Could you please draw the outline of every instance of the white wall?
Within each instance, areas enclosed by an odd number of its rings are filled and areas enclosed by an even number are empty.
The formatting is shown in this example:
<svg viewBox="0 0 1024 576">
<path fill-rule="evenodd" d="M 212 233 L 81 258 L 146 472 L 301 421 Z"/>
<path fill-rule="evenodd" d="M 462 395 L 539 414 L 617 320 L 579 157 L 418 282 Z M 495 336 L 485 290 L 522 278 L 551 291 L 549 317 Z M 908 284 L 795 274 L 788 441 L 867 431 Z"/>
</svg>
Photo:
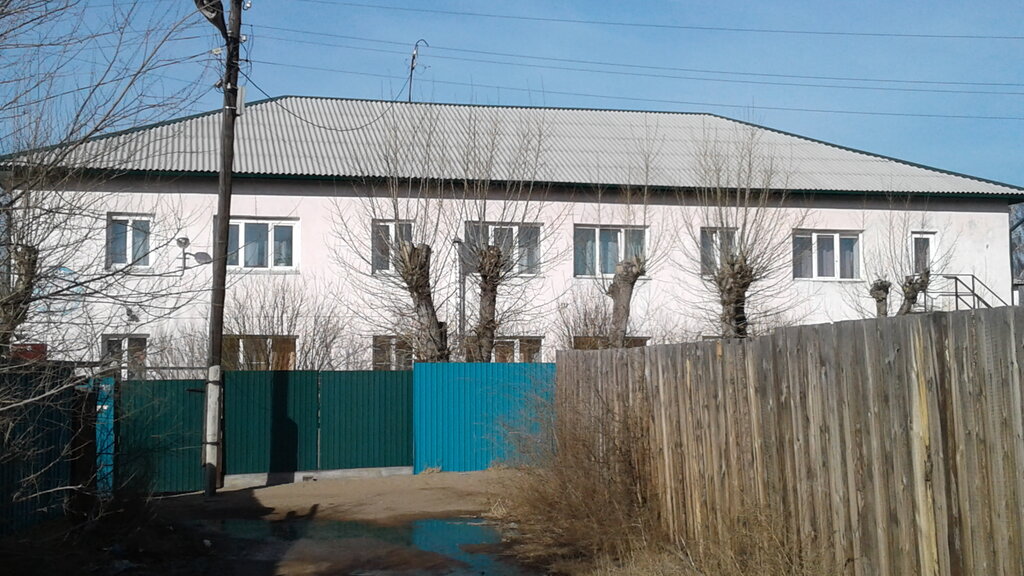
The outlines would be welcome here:
<svg viewBox="0 0 1024 576">
<path fill-rule="evenodd" d="M 649 272 L 639 283 L 635 298 L 632 333 L 666 341 L 714 334 L 715 299 L 699 279 L 694 265 L 697 248 L 693 230 L 700 229 L 700 210 L 679 205 L 675 197 L 664 198 L 642 210 L 586 194 L 554 189 L 536 216 L 546 227 L 542 235 L 542 273 L 506 290 L 503 300 L 515 316 L 500 332 L 518 336 L 544 336 L 545 358 L 551 360 L 558 345 L 559 306 L 583 290 L 599 294 L 607 280 L 573 278 L 572 237 L 574 223 L 608 225 L 647 224 L 651 261 Z M 934 232 L 941 252 L 948 252 L 940 272 L 976 275 L 1005 301 L 1011 301 L 1007 202 L 966 196 L 907 203 L 854 195 L 821 195 L 814 199 L 803 227 L 818 230 L 861 231 L 861 280 L 792 280 L 788 262 L 783 268 L 789 276 L 780 278 L 784 299 L 752 304 L 750 320 L 760 331 L 778 323 L 817 323 L 862 317 L 875 309 L 866 292 L 872 273 L 871 256 L 891 243 L 891 231 L 901 228 Z M 365 351 L 362 361 L 368 361 L 371 335 L 394 332 L 392 302 L 405 303 L 408 297 L 398 288 L 369 274 L 370 215 L 364 191 L 343 183 L 236 178 L 232 212 L 235 217 L 298 218 L 297 269 L 287 272 L 231 272 L 228 278 L 231 291 L 244 294 L 270 275 L 310 290 L 332 292 L 348 324 L 347 335 L 353 347 Z M 190 252 L 212 251 L 212 227 L 216 206 L 216 178 L 148 180 L 122 178 L 106 184 L 95 193 L 115 211 L 128 209 L 154 213 L 156 222 L 174 222 L 173 226 L 154 228 L 167 238 L 186 236 L 191 240 Z M 457 330 L 458 276 L 451 239 L 464 233 L 455 203 L 445 208 L 449 216 L 429 238 L 420 230 L 415 240 L 432 240 L 439 312 L 454 337 Z M 203 292 L 169 319 L 153 313 L 145 327 L 126 323 L 115 330 L 166 333 L 188 321 L 205 329 L 207 293 Z M 159 264 L 169 276 L 180 268 L 180 252 L 172 242 L 163 242 Z M 209 266 L 186 269 L 182 281 L 202 288 L 209 284 Z M 780 313 L 767 323 L 756 314 L 760 308 Z M 467 299 L 471 327 L 476 299 Z M 801 207 L 785 208 L 796 219 Z M 894 287 L 891 307 L 900 305 Z M 471 295 L 475 287 L 471 276 L 467 288 Z M 949 299 L 939 299 L 937 306 L 948 306 Z"/>
</svg>

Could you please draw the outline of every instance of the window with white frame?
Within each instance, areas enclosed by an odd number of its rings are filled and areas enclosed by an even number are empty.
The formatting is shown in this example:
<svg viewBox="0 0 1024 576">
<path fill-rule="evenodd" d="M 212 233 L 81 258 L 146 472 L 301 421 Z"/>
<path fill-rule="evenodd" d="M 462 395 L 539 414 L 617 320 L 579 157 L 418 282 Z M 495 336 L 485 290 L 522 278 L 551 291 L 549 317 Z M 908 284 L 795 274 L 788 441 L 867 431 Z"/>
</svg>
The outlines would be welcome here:
<svg viewBox="0 0 1024 576">
<path fill-rule="evenodd" d="M 477 259 L 482 250 L 489 246 L 497 246 L 500 250 L 509 270 L 526 275 L 540 273 L 540 224 L 467 221 L 465 225 L 466 264 L 469 272 L 475 270 L 478 263 Z"/>
<path fill-rule="evenodd" d="M 118 371 L 124 369 L 128 380 L 139 380 L 145 378 L 147 347 L 147 337 L 143 335 L 105 335 L 103 339 L 103 359 Z"/>
<path fill-rule="evenodd" d="M 110 214 L 107 219 L 106 250 L 107 267 L 121 265 L 150 266 L 150 240 L 152 216 L 145 215 Z"/>
<path fill-rule="evenodd" d="M 935 241 L 935 232 L 917 232 L 911 233 L 911 245 L 914 274 L 920 274 L 926 271 L 931 271 L 932 263 L 934 257 Z"/>
<path fill-rule="evenodd" d="M 229 226 L 227 263 L 229 267 L 255 270 L 292 269 L 298 267 L 296 247 L 298 222 L 293 220 L 283 221 L 257 220 L 232 220 Z"/>
<path fill-rule="evenodd" d="M 813 231 L 803 230 L 793 232 L 793 279 L 861 279 L 861 248 L 860 243 L 861 231 Z"/>
<path fill-rule="evenodd" d="M 735 249 L 736 228 L 706 227 L 700 229 L 701 276 L 713 276 L 721 266 L 723 256 L 732 253 Z"/>
<path fill-rule="evenodd" d="M 372 342 L 372 369 L 376 371 L 399 370 L 408 370 L 412 369 L 413 350 L 409 342 L 400 336 L 392 335 L 374 335 Z"/>
<path fill-rule="evenodd" d="M 642 227 L 616 227 L 577 225 L 574 229 L 574 276 L 585 276 L 613 275 L 618 262 L 631 258 L 646 259 L 646 229 Z"/>
<path fill-rule="evenodd" d="M 530 336 L 531 337 L 499 337 L 494 340 L 494 361 L 498 363 L 510 363 L 521 362 L 525 363 L 534 362 L 539 362 L 540 358 L 542 338 Z"/>
<path fill-rule="evenodd" d="M 412 221 L 374 220 L 371 223 L 371 264 L 372 272 L 387 271 L 392 270 L 392 260 L 393 252 L 401 242 L 412 242 Z"/>
</svg>

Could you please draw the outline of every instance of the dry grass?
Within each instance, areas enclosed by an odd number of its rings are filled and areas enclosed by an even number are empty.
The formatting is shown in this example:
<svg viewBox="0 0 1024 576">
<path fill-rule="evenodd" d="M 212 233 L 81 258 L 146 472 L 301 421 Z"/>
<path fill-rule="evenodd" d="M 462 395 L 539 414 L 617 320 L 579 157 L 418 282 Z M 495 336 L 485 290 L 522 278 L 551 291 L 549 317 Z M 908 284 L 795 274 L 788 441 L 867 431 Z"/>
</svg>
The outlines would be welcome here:
<svg viewBox="0 0 1024 576">
<path fill-rule="evenodd" d="M 657 551 L 649 551 L 634 552 L 628 557 L 613 562 L 604 557 L 584 566 L 580 566 L 576 569 L 569 568 L 564 572 L 578 576 L 696 576 L 700 574 L 689 559 L 684 555 L 667 550 Z"/>
<path fill-rule="evenodd" d="M 827 542 L 821 541 L 805 542 L 799 546 L 780 516 L 764 509 L 750 509 L 731 521 L 728 529 L 723 536 L 700 543 L 693 552 L 695 563 L 701 573 L 710 576 L 736 576 L 754 574 L 773 576 L 829 576 L 843 573 L 835 565 Z"/>
<path fill-rule="evenodd" d="M 564 404 L 556 420 L 551 402 L 536 401 L 528 408 L 533 415 L 529 433 L 515 430 L 521 473 L 513 476 L 505 490 L 505 497 L 492 510 L 491 515 L 505 525 L 512 552 L 522 562 L 544 566 L 555 573 L 585 576 L 737 576 L 754 574 L 768 576 L 828 576 L 842 572 L 831 565 L 828 542 L 804 542 L 800 547 L 777 514 L 755 508 L 735 518 L 721 536 L 687 544 L 687 550 L 669 544 L 670 538 L 662 531 L 652 487 L 650 443 L 646 404 L 633 397 L 625 410 L 620 398 L 616 409 L 597 401 L 585 406 Z"/>
<path fill-rule="evenodd" d="M 563 411 L 556 421 L 550 403 L 538 402 L 532 413 L 540 416 L 534 419 L 532 434 L 519 434 L 518 450 L 523 470 L 507 488 L 507 500 L 501 508 L 500 519 L 506 524 L 515 555 L 526 562 L 550 565 L 554 563 L 583 559 L 607 558 L 614 561 L 628 557 L 636 551 L 646 549 L 660 539 L 649 493 L 649 456 L 646 451 L 649 444 L 639 411 L 617 419 L 608 411 Z"/>
</svg>

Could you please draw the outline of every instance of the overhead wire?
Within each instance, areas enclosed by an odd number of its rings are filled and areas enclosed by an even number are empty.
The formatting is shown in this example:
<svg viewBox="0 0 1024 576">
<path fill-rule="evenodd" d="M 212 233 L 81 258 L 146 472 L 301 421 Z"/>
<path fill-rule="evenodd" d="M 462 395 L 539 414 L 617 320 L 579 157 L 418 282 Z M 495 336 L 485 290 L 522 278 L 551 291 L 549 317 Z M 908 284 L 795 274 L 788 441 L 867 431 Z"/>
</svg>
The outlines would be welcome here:
<svg viewBox="0 0 1024 576">
<path fill-rule="evenodd" d="M 745 80 L 725 78 L 712 78 L 611 70 L 589 69 L 564 66 L 535 64 L 440 55 L 434 54 L 433 58 L 470 62 L 530 68 L 635 77 L 696 81 L 721 83 L 832 89 L 942 94 L 962 94 L 1016 96 L 1024 96 L 1024 92 L 1012 92 L 1004 91 L 922 88 L 847 85 L 831 84 L 819 84 L 762 80 Z M 292 39 L 269 35 L 264 35 L 265 38 L 288 42 L 391 54 L 405 54 L 401 51 Z"/>
<path fill-rule="evenodd" d="M 299 2 L 390 11 L 395 11 L 468 17 L 522 21 L 648 29 L 679 30 L 762 34 L 886 38 L 961 40 L 984 40 L 1017 41 L 1024 40 L 1024 36 L 1009 35 L 943 34 L 860 31 L 836 31 L 714 26 L 702 25 L 690 25 L 644 22 L 622 22 L 610 20 L 584 19 L 503 14 L 483 12 L 406 7 L 333 0 L 293 0 Z"/>
<path fill-rule="evenodd" d="M 662 71 L 774 78 L 788 78 L 804 80 L 814 80 L 910 84 L 968 86 L 1007 87 L 1024 87 L 1024 83 L 908 79 L 810 75 L 788 74 L 691 68 L 632 63 L 533 55 L 487 50 L 481 50 L 431 45 L 430 51 L 440 51 L 466 53 L 544 61 Z M 404 47 L 408 47 L 408 41 L 383 40 L 379 39 L 266 25 L 260 25 L 261 29 L 305 35 L 367 42 Z M 312 41 L 301 41 L 290 38 L 284 40 L 312 44 Z M 323 46 L 334 46 L 324 42 Z"/>
<path fill-rule="evenodd" d="M 393 109 L 394 105 L 398 102 L 402 94 L 408 86 L 408 80 L 406 79 L 401 87 L 393 98 L 389 101 L 389 105 L 379 114 L 371 120 L 358 126 L 340 128 L 321 124 L 308 119 L 288 108 L 278 99 L 272 96 L 255 82 L 247 73 L 239 71 L 241 75 L 246 78 L 247 82 L 287 114 L 301 122 L 308 125 L 319 129 L 336 132 L 351 132 L 361 130 L 374 124 L 380 120 Z M 265 61 L 253 61 L 254 63 L 267 64 Z"/>
<path fill-rule="evenodd" d="M 750 110 L 749 109 L 794 112 L 836 114 L 870 116 L 957 119 L 1010 121 L 1024 121 L 1024 116 L 973 115 L 897 112 L 791 107 L 759 105 L 744 105 L 625 96 L 619 96 L 571 91 L 545 90 L 544 94 L 661 104 L 696 106 Z M 253 63 L 266 65 L 379 78 L 394 80 L 399 79 L 389 75 L 331 68 L 260 60 L 254 60 Z M 476 88 L 483 88 L 516 92 L 533 93 L 538 91 L 527 88 L 442 80 L 435 80 L 430 81 L 437 84 Z"/>
</svg>

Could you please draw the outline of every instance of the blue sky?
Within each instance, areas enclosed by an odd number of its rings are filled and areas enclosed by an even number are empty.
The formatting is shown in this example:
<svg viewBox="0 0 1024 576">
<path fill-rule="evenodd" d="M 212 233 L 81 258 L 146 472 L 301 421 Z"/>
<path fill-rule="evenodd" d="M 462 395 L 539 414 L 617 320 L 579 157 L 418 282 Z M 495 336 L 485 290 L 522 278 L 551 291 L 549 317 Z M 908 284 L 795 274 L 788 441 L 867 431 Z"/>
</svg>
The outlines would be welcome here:
<svg viewBox="0 0 1024 576">
<path fill-rule="evenodd" d="M 940 1 L 783 2 L 693 1 L 612 2 L 602 1 L 536 1 L 503 2 L 368 0 L 257 0 L 243 15 L 250 101 L 285 94 L 380 99 L 405 98 L 409 55 L 416 40 L 425 39 L 414 79 L 414 100 L 463 103 L 710 112 L 858 149 L 1017 185 L 1024 185 L 1024 29 L 1024 2 L 1005 0 L 975 3 Z M 182 43 L 182 51 L 194 50 L 196 43 L 217 44 L 216 30 L 201 23 L 188 32 L 210 37 Z M 198 103 L 197 110 L 218 108 L 220 95 L 211 91 Z M 215 65 L 205 72 L 204 81 L 215 81 Z"/>
</svg>

